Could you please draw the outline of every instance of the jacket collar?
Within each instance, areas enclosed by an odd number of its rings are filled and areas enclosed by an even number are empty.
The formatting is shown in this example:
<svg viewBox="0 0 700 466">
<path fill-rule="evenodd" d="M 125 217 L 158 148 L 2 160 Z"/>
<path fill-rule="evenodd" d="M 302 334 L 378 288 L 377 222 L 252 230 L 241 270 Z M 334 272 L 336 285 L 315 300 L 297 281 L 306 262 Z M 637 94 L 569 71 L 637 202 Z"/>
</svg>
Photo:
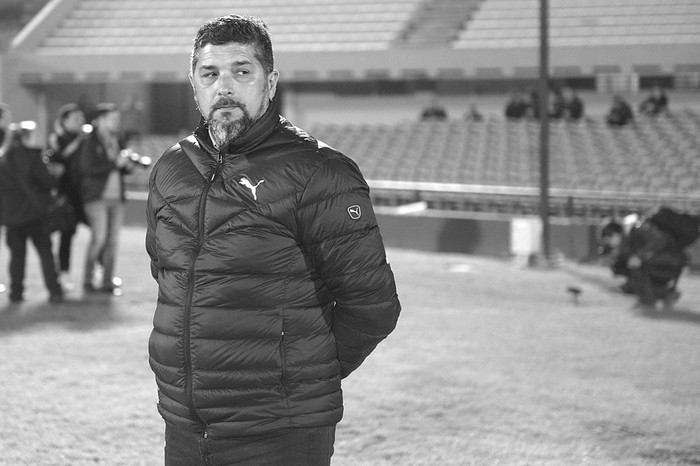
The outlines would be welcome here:
<svg viewBox="0 0 700 466">
<path fill-rule="evenodd" d="M 273 98 L 265 113 L 257 120 L 253 124 L 245 133 L 236 140 L 229 144 L 225 151 L 220 151 L 226 154 L 237 154 L 249 152 L 266 140 L 280 121 L 279 108 L 277 98 Z M 214 146 L 211 140 L 208 129 L 208 125 L 202 117 L 199 124 L 194 133 L 194 135 L 203 149 L 215 156 L 220 152 Z"/>
</svg>

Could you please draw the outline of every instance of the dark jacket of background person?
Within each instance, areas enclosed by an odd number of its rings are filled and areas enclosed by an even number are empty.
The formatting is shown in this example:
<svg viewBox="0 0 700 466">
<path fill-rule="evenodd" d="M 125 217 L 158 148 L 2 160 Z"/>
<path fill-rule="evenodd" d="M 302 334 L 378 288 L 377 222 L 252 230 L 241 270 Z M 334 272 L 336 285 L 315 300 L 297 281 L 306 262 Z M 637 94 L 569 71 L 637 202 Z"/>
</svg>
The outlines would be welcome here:
<svg viewBox="0 0 700 466">
<path fill-rule="evenodd" d="M 8 151 L 0 160 L 0 210 L 2 217 L 2 224 L 10 226 L 19 226 L 38 221 L 45 217 L 48 209 L 51 190 L 57 186 L 57 180 L 48 170 L 42 158 L 41 150 L 27 147 L 18 141 L 15 141 Z M 4 139 L 5 133 L 0 136 L 0 140 Z"/>
<path fill-rule="evenodd" d="M 656 115 L 665 111 L 668 109 L 668 97 L 664 90 L 658 86 L 654 86 L 651 91 L 648 97 L 646 98 L 640 103 L 639 108 L 640 113 L 648 115 Z"/>
<path fill-rule="evenodd" d="M 354 161 L 307 135 L 280 116 L 275 101 L 247 133 L 218 155 L 203 124 L 190 136 L 168 150 L 155 165 L 150 178 L 146 245 L 160 290 L 149 345 L 150 361 L 159 389 L 159 410 L 165 420 L 187 431 L 204 431 L 212 438 L 261 434 L 287 428 L 336 425 L 343 413 L 341 379 L 352 373 L 396 325 L 400 309 L 394 281 L 371 204 L 368 187 Z"/>
<path fill-rule="evenodd" d="M 607 123 L 612 126 L 623 126 L 625 125 L 634 119 L 634 115 L 630 106 L 621 96 L 615 95 L 613 98 L 613 102 L 606 119 Z"/>
<path fill-rule="evenodd" d="M 570 100 L 565 103 L 564 113 L 564 117 L 571 120 L 578 120 L 582 118 L 584 113 L 584 104 L 580 97 L 575 96 Z"/>
<path fill-rule="evenodd" d="M 511 91 L 509 99 L 506 104 L 504 112 L 506 118 L 511 119 L 519 119 L 525 117 L 528 107 L 528 103 L 524 95 L 519 91 Z"/>
<path fill-rule="evenodd" d="M 64 166 L 64 171 L 58 182 L 58 188 L 59 192 L 65 194 L 70 201 L 76 214 L 76 221 L 86 223 L 85 214 L 83 210 L 81 191 L 80 148 L 71 154 L 65 153 L 66 148 L 73 142 L 82 136 L 76 133 L 66 132 L 59 134 L 54 131 L 49 136 L 49 150 L 47 151 L 50 161 Z"/>
<path fill-rule="evenodd" d="M 632 255 L 638 256 L 645 265 L 676 269 L 681 269 L 687 264 L 687 257 L 683 249 L 676 241 L 673 236 L 646 219 L 633 228 L 624 237 L 612 267 L 614 273 L 620 275 L 629 275 L 629 270 L 626 264 Z"/>
<path fill-rule="evenodd" d="M 82 144 L 79 151 L 79 166 L 81 182 L 80 189 L 83 203 L 87 203 L 101 198 L 111 172 L 118 169 L 120 173 L 120 183 L 121 199 L 125 201 L 125 191 L 124 176 L 130 172 L 130 165 L 120 168 L 118 168 L 115 162 L 109 158 L 107 151 L 99 136 L 99 132 L 95 129 L 86 139 Z"/>
<path fill-rule="evenodd" d="M 563 117 L 569 120 L 578 120 L 582 118 L 584 114 L 584 102 L 573 88 L 569 87 L 565 87 L 562 91 L 563 97 Z"/>
</svg>

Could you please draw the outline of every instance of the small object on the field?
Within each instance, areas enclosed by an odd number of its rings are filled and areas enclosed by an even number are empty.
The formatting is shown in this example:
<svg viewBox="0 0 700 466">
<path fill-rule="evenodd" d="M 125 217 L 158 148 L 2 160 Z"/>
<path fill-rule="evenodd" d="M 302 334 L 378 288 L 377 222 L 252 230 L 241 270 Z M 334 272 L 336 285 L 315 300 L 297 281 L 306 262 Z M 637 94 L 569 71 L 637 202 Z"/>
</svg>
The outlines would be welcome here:
<svg viewBox="0 0 700 466">
<path fill-rule="evenodd" d="M 579 301 L 579 297 L 582 293 L 582 289 L 580 287 L 576 286 L 568 286 L 567 289 L 568 293 L 571 295 L 573 303 L 578 305 Z"/>
</svg>

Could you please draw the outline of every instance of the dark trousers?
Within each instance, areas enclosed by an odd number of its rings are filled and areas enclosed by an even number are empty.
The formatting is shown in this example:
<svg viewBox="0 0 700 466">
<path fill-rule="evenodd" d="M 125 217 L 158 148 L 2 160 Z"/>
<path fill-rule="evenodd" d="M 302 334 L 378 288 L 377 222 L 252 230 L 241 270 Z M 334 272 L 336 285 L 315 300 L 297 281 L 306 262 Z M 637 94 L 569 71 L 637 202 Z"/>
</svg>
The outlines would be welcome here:
<svg viewBox="0 0 700 466">
<path fill-rule="evenodd" d="M 57 274 L 49 234 L 41 221 L 18 226 L 6 226 L 6 240 L 10 253 L 9 269 L 10 277 L 10 299 L 15 301 L 23 299 L 26 258 L 26 250 L 27 240 L 31 238 L 40 260 L 45 285 L 52 296 L 59 296 L 63 294 L 57 279 Z"/>
<path fill-rule="evenodd" d="M 664 298 L 676 289 L 677 282 L 683 268 L 675 267 L 666 267 L 643 264 L 640 268 L 631 270 L 629 276 L 629 282 L 632 288 L 638 296 L 640 301 L 645 304 L 652 305 L 658 300 Z"/>
<path fill-rule="evenodd" d="M 74 228 L 73 230 L 60 233 L 58 256 L 58 263 L 60 272 L 68 272 L 70 269 L 70 261 L 73 237 L 77 231 Z"/>
<path fill-rule="evenodd" d="M 165 466 L 223 466 L 227 465 L 256 466 L 329 466 L 332 454 L 335 435 L 335 426 L 304 428 L 292 428 L 267 434 L 223 439 L 204 438 L 202 434 L 182 431 L 166 423 L 165 436 Z"/>
</svg>

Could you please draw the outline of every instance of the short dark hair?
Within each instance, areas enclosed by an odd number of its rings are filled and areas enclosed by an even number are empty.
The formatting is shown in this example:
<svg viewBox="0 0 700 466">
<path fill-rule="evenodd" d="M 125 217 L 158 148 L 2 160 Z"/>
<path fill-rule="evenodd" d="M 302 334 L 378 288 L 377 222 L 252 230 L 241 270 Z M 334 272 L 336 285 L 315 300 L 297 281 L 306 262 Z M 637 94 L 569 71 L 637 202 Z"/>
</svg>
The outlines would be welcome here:
<svg viewBox="0 0 700 466">
<path fill-rule="evenodd" d="M 615 234 L 623 234 L 624 232 L 623 225 L 618 222 L 613 220 L 604 226 L 601 231 L 601 237 L 604 238 L 609 237 Z"/>
<path fill-rule="evenodd" d="M 69 115 L 75 112 L 83 112 L 82 108 L 76 103 L 67 103 L 60 108 L 57 113 L 58 119 L 62 121 L 68 118 Z"/>
<path fill-rule="evenodd" d="M 119 108 L 117 104 L 110 102 L 104 102 L 96 105 L 90 116 L 90 121 L 93 121 L 98 118 L 108 113 L 114 112 L 118 112 Z"/>
<path fill-rule="evenodd" d="M 190 73 L 193 74 L 199 57 L 199 50 L 208 44 L 217 45 L 222 45 L 234 42 L 244 44 L 252 44 L 256 51 L 255 55 L 262 65 L 267 75 L 274 70 L 274 59 L 271 39 L 266 24 L 261 20 L 252 16 L 228 15 L 213 19 L 203 24 L 199 29 L 194 40 L 194 44 L 190 60 Z"/>
</svg>

